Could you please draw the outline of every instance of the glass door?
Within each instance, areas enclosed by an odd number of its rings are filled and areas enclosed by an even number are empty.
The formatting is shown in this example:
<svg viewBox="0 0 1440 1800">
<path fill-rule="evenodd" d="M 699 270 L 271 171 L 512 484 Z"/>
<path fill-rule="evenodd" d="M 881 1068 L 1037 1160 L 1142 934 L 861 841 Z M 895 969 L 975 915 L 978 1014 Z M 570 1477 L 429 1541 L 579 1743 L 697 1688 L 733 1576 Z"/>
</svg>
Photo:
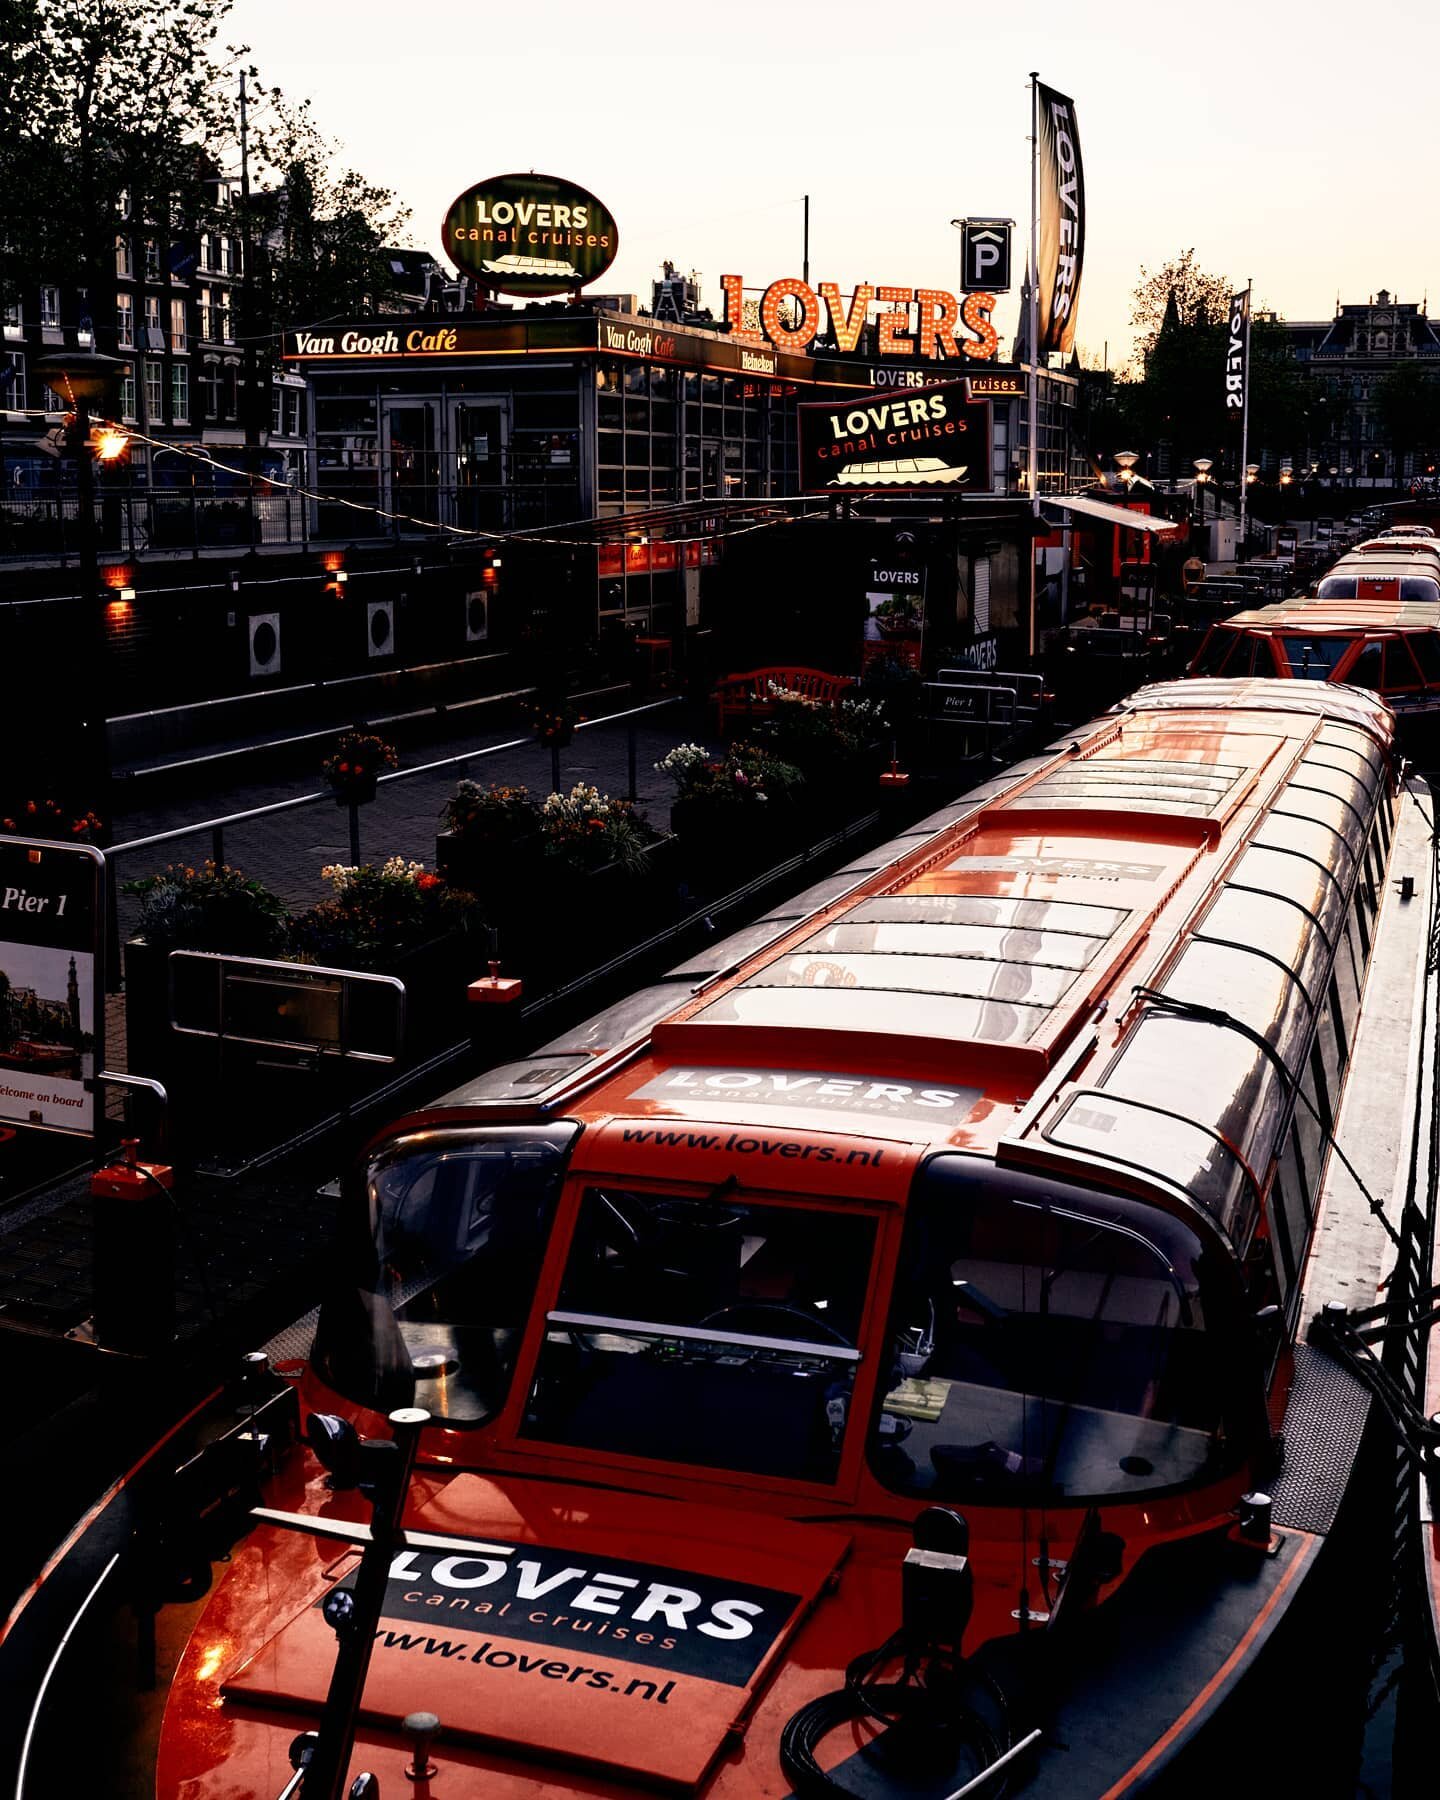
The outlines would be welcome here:
<svg viewBox="0 0 1440 1800">
<path fill-rule="evenodd" d="M 452 417 L 452 446 L 455 462 L 456 524 L 471 529 L 504 529 L 509 523 L 507 474 L 510 460 L 510 410 L 508 398 L 456 401 Z"/>
<path fill-rule="evenodd" d="M 438 521 L 440 501 L 437 418 L 438 402 L 433 400 L 386 400 L 383 405 L 382 430 L 383 470 L 387 508 L 400 517 L 397 529 L 404 531 L 406 517 L 425 522 Z"/>
</svg>

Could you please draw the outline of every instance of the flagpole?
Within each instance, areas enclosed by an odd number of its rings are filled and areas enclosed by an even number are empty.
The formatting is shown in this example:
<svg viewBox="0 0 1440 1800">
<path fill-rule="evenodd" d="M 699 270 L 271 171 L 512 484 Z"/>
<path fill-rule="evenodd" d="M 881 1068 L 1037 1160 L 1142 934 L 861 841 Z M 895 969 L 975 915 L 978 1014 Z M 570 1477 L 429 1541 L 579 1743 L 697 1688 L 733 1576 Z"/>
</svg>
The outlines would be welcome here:
<svg viewBox="0 0 1440 1800">
<path fill-rule="evenodd" d="M 1240 465 L 1239 535 L 1238 562 L 1246 561 L 1247 546 L 1248 456 L 1248 421 L 1249 399 L 1252 377 L 1250 349 L 1251 323 L 1253 304 L 1253 277 L 1247 279 L 1247 297 L 1244 354 L 1244 385 L 1242 397 L 1242 431 Z"/>
<path fill-rule="evenodd" d="M 1031 213 L 1030 228 L 1029 367 L 1027 385 L 1028 411 L 1028 485 L 1030 494 L 1032 518 L 1038 522 L 1040 511 L 1038 488 L 1038 103 L 1038 72 L 1031 71 Z M 1029 546 L 1028 656 L 1033 659 L 1036 653 L 1037 608 L 1036 549 L 1033 537 Z"/>
<path fill-rule="evenodd" d="M 1027 470 L 1032 512 L 1037 518 L 1040 512 L 1038 489 L 1038 160 L 1038 72 L 1032 71 L 1030 76 L 1032 89 L 1030 261 L 1030 281 L 1028 343 L 1030 365 L 1027 384 L 1028 411 L 1029 417 Z"/>
</svg>

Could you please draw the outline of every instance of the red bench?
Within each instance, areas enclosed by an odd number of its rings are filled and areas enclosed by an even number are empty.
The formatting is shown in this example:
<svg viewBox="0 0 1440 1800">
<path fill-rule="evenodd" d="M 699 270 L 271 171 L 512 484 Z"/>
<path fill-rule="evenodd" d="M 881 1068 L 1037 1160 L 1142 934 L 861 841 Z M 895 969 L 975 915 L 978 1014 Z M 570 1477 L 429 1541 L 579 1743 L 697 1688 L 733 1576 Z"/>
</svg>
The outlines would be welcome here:
<svg viewBox="0 0 1440 1800">
<path fill-rule="evenodd" d="M 771 684 L 833 705 L 855 684 L 854 678 L 805 667 L 779 666 L 757 669 L 724 677 L 716 683 L 712 696 L 719 730 L 724 732 L 732 715 L 748 719 L 768 716 L 774 708 Z"/>
</svg>

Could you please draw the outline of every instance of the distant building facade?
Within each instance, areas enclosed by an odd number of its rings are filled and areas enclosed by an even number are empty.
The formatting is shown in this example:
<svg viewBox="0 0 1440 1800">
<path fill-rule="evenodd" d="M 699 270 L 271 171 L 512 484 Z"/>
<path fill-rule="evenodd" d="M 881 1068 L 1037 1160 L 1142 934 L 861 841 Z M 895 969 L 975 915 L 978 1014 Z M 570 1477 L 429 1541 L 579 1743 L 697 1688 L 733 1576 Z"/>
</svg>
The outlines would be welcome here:
<svg viewBox="0 0 1440 1800">
<path fill-rule="evenodd" d="M 1422 303 L 1400 301 L 1384 288 L 1365 303 L 1340 304 L 1332 320 L 1317 322 L 1281 321 L 1295 358 L 1305 371 L 1313 394 L 1306 418 L 1304 464 L 1362 485 L 1402 485 L 1425 473 L 1423 454 L 1397 451 L 1390 441 L 1376 398 L 1380 383 L 1389 372 L 1406 364 L 1426 363 L 1440 376 L 1440 338 Z"/>
</svg>

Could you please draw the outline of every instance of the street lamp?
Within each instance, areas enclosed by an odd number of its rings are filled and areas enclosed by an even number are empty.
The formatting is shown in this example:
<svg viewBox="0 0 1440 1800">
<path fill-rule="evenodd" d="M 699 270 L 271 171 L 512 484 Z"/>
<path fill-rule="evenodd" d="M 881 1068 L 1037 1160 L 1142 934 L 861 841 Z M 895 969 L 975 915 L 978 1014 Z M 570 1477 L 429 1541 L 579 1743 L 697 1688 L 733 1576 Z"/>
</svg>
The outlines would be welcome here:
<svg viewBox="0 0 1440 1800">
<path fill-rule="evenodd" d="M 1258 481 L 1260 473 L 1260 465 L 1256 463 L 1248 463 L 1246 467 L 1245 476 L 1247 485 L 1253 485 Z"/>
<path fill-rule="evenodd" d="M 95 482 L 90 442 L 92 405 L 101 406 L 116 387 L 127 366 L 124 360 L 95 352 L 77 351 L 37 359 L 35 371 L 48 386 L 73 404 L 74 415 L 67 446 L 76 459 L 78 516 L 77 526 L 83 632 L 88 644 L 81 687 L 80 754 L 81 781 L 91 790 L 83 796 L 86 808 L 97 813 L 108 827 L 110 770 L 106 732 L 106 699 L 104 675 L 106 656 L 105 626 L 99 602 L 98 548 L 95 515 Z"/>
<path fill-rule="evenodd" d="M 1209 474 L 1213 466 L 1213 460 L 1205 457 L 1192 458 L 1195 471 L 1197 521 L 1203 525 L 1204 519 L 1204 485 L 1209 478 Z"/>
<path fill-rule="evenodd" d="M 1134 468 L 1139 459 L 1138 454 L 1130 451 L 1114 452 L 1113 460 L 1120 472 L 1120 478 L 1128 490 L 1136 478 Z"/>
</svg>

